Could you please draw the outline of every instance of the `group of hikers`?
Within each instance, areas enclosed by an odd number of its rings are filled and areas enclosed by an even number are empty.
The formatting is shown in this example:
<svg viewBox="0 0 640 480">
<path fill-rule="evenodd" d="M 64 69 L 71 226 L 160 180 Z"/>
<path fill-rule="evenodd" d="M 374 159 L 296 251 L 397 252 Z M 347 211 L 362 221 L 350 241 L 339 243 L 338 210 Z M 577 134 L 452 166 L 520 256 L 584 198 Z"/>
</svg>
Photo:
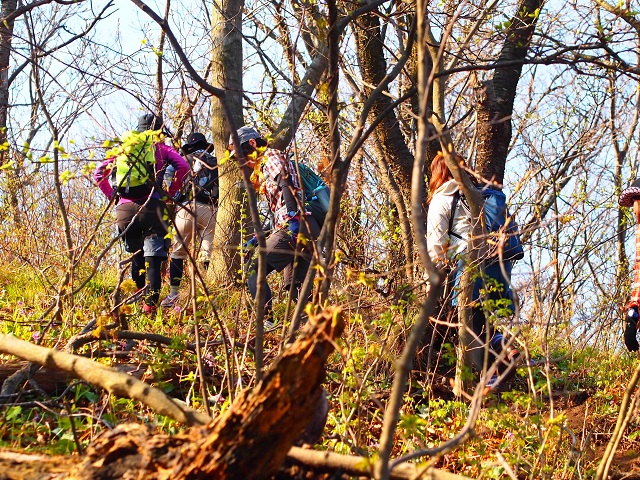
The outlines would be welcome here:
<svg viewBox="0 0 640 480">
<path fill-rule="evenodd" d="M 153 114 L 146 114 L 140 118 L 136 129 L 124 135 L 120 146 L 107 153 L 108 158 L 95 171 L 95 180 L 104 194 L 116 204 L 116 224 L 126 252 L 131 254 L 131 273 L 144 313 L 155 313 L 158 306 L 171 307 L 177 303 L 185 263 L 191 252 L 190 245 L 194 242 L 200 245 L 198 260 L 206 270 L 211 253 L 219 196 L 217 164 L 213 146 L 200 131 L 191 133 L 181 148 L 182 154 L 164 143 L 163 119 Z M 300 168 L 286 153 L 269 147 L 266 139 L 252 126 L 244 126 L 237 130 L 242 156 L 229 138 L 228 154 L 234 158 L 244 157 L 251 172 L 251 183 L 256 192 L 264 195 L 271 214 L 271 231 L 266 240 L 266 257 L 267 273 L 284 271 L 284 288 L 292 293 L 292 301 L 296 301 L 312 257 L 313 242 L 319 235 L 321 223 L 305 204 Z M 497 360 L 494 376 L 487 382 L 487 390 L 497 389 L 512 376 L 521 357 L 513 338 L 503 335 L 494 325 L 497 319 L 513 315 L 514 297 L 511 286 L 511 270 L 515 261 L 523 257 L 517 226 L 507 210 L 504 194 L 493 184 L 477 184 L 477 188 L 483 193 L 484 230 L 497 236 L 484 239 L 485 244 L 494 246 L 475 267 L 479 270 L 473 279 L 470 321 L 475 352 L 474 365 L 480 371 Z M 444 156 L 440 151 L 432 161 L 429 188 L 426 243 L 430 257 L 438 269 L 447 273 L 442 304 L 448 312 L 457 315 L 460 279 L 463 271 L 474 266 L 467 265 L 470 240 L 475 228 L 469 205 L 446 163 Z M 625 343 L 630 350 L 639 350 L 636 335 L 640 302 L 640 228 L 637 235 L 636 281 L 624 332 Z M 621 195 L 619 204 L 633 207 L 640 224 L 640 180 Z M 253 256 L 247 270 L 247 287 L 254 300 L 257 292 L 257 256 Z M 161 302 L 162 265 L 169 255 L 170 292 Z M 265 303 L 265 328 L 273 327 L 272 293 L 267 283 Z M 173 220 L 176 230 L 172 247 L 166 236 Z M 175 219 L 170 218 L 168 204 L 176 204 Z M 462 165 L 465 160 L 457 155 L 457 160 Z M 132 144 L 127 142 L 128 137 L 136 139 Z"/>
<path fill-rule="evenodd" d="M 159 306 L 172 308 L 177 302 L 185 265 L 192 243 L 200 245 L 198 260 L 204 269 L 208 268 L 215 230 L 219 194 L 217 162 L 213 146 L 201 132 L 192 132 L 181 148 L 182 154 L 164 143 L 165 132 L 162 118 L 153 114 L 146 114 L 141 117 L 135 130 L 126 133 L 118 147 L 106 153 L 108 158 L 99 165 L 94 176 L 96 183 L 109 200 L 116 203 L 116 224 L 126 252 L 131 255 L 131 276 L 138 289 L 131 299 L 141 301 L 142 312 L 153 314 Z M 294 165 L 285 153 L 267 146 L 267 142 L 254 127 L 244 126 L 237 131 L 246 165 L 252 170 L 252 186 L 266 197 L 272 219 L 271 232 L 266 241 L 267 273 L 285 270 L 284 281 L 287 291 L 293 286 L 293 301 L 297 301 L 297 295 L 310 264 L 312 244 L 301 239 L 316 240 L 320 230 L 317 220 L 304 207 L 301 185 Z M 247 288 L 255 300 L 257 290 L 257 258 L 253 258 L 247 270 Z M 162 266 L 169 255 L 170 292 L 161 302 Z M 273 326 L 272 293 L 267 285 L 265 309 L 265 327 Z M 168 240 L 169 224 L 176 226 L 173 244 Z M 240 157 L 230 138 L 228 149 L 230 155 Z M 175 220 L 169 214 L 171 205 L 175 205 Z"/>
</svg>

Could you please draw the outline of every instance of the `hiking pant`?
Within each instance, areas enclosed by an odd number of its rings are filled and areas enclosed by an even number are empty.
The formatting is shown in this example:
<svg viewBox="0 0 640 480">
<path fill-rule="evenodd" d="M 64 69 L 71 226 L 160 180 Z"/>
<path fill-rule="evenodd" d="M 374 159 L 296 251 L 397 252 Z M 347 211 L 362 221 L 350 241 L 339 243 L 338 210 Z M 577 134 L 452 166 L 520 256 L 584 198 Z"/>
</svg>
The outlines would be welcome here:
<svg viewBox="0 0 640 480">
<path fill-rule="evenodd" d="M 272 233 L 266 240 L 266 251 L 267 275 L 275 270 L 279 272 L 287 268 L 291 269 L 287 274 L 289 284 L 285 286 L 285 290 L 289 288 L 292 282 L 294 286 L 292 297 L 293 303 L 298 300 L 299 289 L 308 271 L 313 253 L 313 242 L 306 242 L 306 246 L 297 241 L 299 235 L 292 235 L 285 228 Z M 320 230 L 318 223 L 312 216 L 307 215 L 300 224 L 300 232 L 305 238 L 315 240 L 319 234 Z M 257 290 L 257 279 L 258 259 L 257 254 L 251 262 L 248 272 L 247 286 L 253 299 L 255 299 Z M 272 305 L 272 292 L 267 282 L 265 297 L 265 318 L 270 320 Z"/>
<path fill-rule="evenodd" d="M 158 301 L 161 284 L 161 261 L 166 258 L 169 242 L 166 238 L 167 232 L 166 224 L 163 219 L 166 214 L 166 204 L 159 199 L 152 198 L 145 202 L 138 203 L 134 202 L 121 203 L 116 208 L 116 225 L 124 243 L 125 251 L 134 255 L 131 268 L 131 275 L 138 288 L 144 287 L 147 278 L 149 282 L 149 292 L 145 302 L 149 305 L 155 305 Z"/>
<path fill-rule="evenodd" d="M 488 352 L 487 365 L 491 365 L 502 351 L 507 341 L 501 332 L 495 328 L 491 320 L 486 318 L 486 311 L 495 311 L 497 302 L 507 299 L 513 302 L 513 292 L 498 263 L 485 267 L 484 276 L 490 279 L 487 283 L 494 279 L 501 287 L 494 285 L 486 285 L 488 292 L 484 296 L 480 294 L 480 289 L 485 287 L 485 282 L 480 279 L 476 280 L 473 296 L 474 304 L 471 315 L 472 328 L 477 339 L 473 341 L 471 348 L 475 350 L 472 354 L 476 368 L 480 371 L 483 367 L 485 346 L 488 338 Z M 511 262 L 505 262 L 505 270 L 510 276 L 511 268 Z M 512 303 L 511 308 L 501 307 L 512 313 L 514 308 Z M 489 302 L 487 310 L 483 308 L 482 302 Z"/>
<path fill-rule="evenodd" d="M 196 249 L 200 245 L 200 251 L 199 260 L 203 262 L 209 262 L 212 249 L 216 223 L 217 206 L 210 204 L 205 204 L 196 202 L 194 209 L 194 204 L 190 203 L 186 206 L 189 210 L 179 207 L 175 220 L 175 226 L 178 233 L 174 238 L 173 249 L 170 256 L 173 259 L 182 259 L 184 260 L 188 258 L 187 249 L 191 247 L 195 232 Z M 195 216 L 190 213 L 193 212 Z"/>
</svg>

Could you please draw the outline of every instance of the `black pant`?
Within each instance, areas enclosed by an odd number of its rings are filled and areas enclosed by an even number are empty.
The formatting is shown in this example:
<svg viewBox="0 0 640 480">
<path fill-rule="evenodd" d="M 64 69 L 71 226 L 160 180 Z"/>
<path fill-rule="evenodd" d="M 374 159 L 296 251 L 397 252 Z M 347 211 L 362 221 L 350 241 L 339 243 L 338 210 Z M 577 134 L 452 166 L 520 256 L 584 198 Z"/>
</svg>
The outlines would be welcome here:
<svg viewBox="0 0 640 480">
<path fill-rule="evenodd" d="M 122 236 L 126 251 L 134 255 L 131 268 L 131 275 L 138 288 L 144 287 L 147 277 L 149 281 L 149 292 L 145 302 L 149 305 L 154 305 L 158 302 L 161 285 L 161 263 L 166 258 L 170 242 L 166 237 L 167 231 L 167 211 L 165 203 L 159 199 L 152 198 L 147 202 L 128 202 L 119 204 L 116 208 L 116 221 L 119 232 Z"/>
<path fill-rule="evenodd" d="M 292 300 L 296 302 L 298 298 L 299 288 L 305 277 L 309 268 L 313 253 L 312 242 L 303 243 L 297 241 L 297 236 L 292 235 L 284 228 L 273 233 L 267 238 L 266 251 L 267 275 L 273 271 L 281 271 L 287 268 L 292 268 L 285 278 L 285 288 L 289 288 L 292 282 L 294 286 Z M 320 228 L 313 216 L 307 215 L 300 223 L 300 234 L 309 239 L 315 240 L 319 234 Z M 255 299 L 257 288 L 257 277 L 258 259 L 256 255 L 249 266 L 247 284 L 251 296 Z M 265 297 L 265 308 L 266 318 L 270 318 L 272 305 L 272 292 L 267 282 Z"/>
</svg>

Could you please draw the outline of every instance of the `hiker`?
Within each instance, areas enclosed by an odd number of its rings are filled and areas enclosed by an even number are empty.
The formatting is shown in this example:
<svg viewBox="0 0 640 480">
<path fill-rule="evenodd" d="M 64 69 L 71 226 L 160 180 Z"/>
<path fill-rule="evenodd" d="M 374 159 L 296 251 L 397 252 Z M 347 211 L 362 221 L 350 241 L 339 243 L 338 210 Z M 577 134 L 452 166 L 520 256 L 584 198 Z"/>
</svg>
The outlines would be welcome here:
<svg viewBox="0 0 640 480">
<path fill-rule="evenodd" d="M 184 262 L 188 257 L 188 249 L 195 239 L 200 247 L 199 261 L 204 270 L 208 269 L 214 237 L 219 194 L 217 161 L 214 155 L 214 146 L 208 142 L 202 133 L 195 132 L 188 136 L 186 143 L 182 145 L 182 151 L 191 167 L 191 173 L 186 177 L 182 188 L 176 197 L 178 208 L 175 220 L 176 233 L 174 240 L 169 264 L 170 292 L 161 302 L 162 307 L 171 307 L 175 305 L 179 296 L 179 290 L 184 268 Z"/>
<path fill-rule="evenodd" d="M 284 287 L 288 292 L 293 284 L 292 302 L 297 302 L 300 288 L 310 265 L 312 247 L 311 242 L 299 242 L 300 235 L 307 239 L 315 240 L 319 234 L 320 228 L 314 217 L 305 211 L 303 206 L 300 185 L 295 166 L 284 152 L 268 147 L 267 142 L 253 126 L 243 126 L 237 132 L 248 167 L 253 170 L 251 177 L 253 186 L 258 194 L 263 193 L 267 200 L 272 218 L 271 232 L 266 241 L 266 253 L 267 273 L 284 270 L 288 265 L 292 265 L 284 279 Z M 251 295 L 255 300 L 257 289 L 257 277 L 258 259 L 256 255 L 249 265 L 247 285 Z M 265 319 L 264 326 L 268 329 L 274 328 L 275 323 L 272 317 L 272 293 L 267 283 L 265 301 Z M 230 153 L 235 154 L 231 138 L 228 147 Z"/>
<path fill-rule="evenodd" d="M 167 257 L 168 243 L 165 238 L 168 232 L 167 223 L 168 215 L 165 201 L 166 195 L 159 186 L 162 182 L 166 167 L 170 165 L 174 168 L 175 174 L 167 193 L 173 197 L 179 190 L 182 185 L 183 179 L 189 170 L 189 166 L 176 150 L 162 142 L 162 132 L 163 122 L 162 118 L 153 114 L 146 114 L 140 117 L 136 130 L 123 134 L 123 143 L 130 139 L 145 139 L 142 147 L 150 157 L 151 161 L 141 167 L 137 165 L 130 166 L 124 180 L 114 180 L 120 174 L 122 158 L 127 158 L 125 154 L 110 157 L 97 167 L 94 178 L 102 192 L 110 199 L 116 198 L 116 225 L 124 243 L 125 251 L 132 254 L 131 275 L 138 289 L 136 296 L 144 297 L 142 308 L 143 312 L 151 314 L 156 311 L 161 285 L 161 264 Z M 133 186 L 136 182 L 134 175 L 144 176 L 141 172 L 146 173 L 149 178 L 141 185 Z"/>
<path fill-rule="evenodd" d="M 633 207 L 636 223 L 635 241 L 636 249 L 634 268 L 634 274 L 630 299 L 625 308 L 626 312 L 625 325 L 623 335 L 625 345 L 630 352 L 639 351 L 640 346 L 637 339 L 640 301 L 640 179 L 636 179 L 631 185 L 621 192 L 619 199 L 619 205 L 622 207 Z"/>
<path fill-rule="evenodd" d="M 473 231 L 470 212 L 464 205 L 459 186 L 446 164 L 444 155 L 439 151 L 432 163 L 429 187 L 427 226 L 427 248 L 431 259 L 438 268 L 448 271 L 448 278 L 455 279 L 460 275 L 468 245 L 469 238 Z M 484 283 L 480 277 L 475 283 L 472 298 L 473 305 L 471 315 L 473 332 L 475 339 L 471 347 L 484 352 L 484 342 L 489 338 L 489 366 L 507 343 L 503 336 L 486 318 L 482 303 L 484 299 L 480 296 L 480 289 L 484 287 Z M 512 267 L 512 260 L 497 260 L 483 267 L 484 276 L 497 280 L 501 287 L 486 295 L 487 300 L 509 299 L 513 302 L 513 294 L 509 286 L 510 274 Z M 516 348 L 510 346 L 505 361 L 498 366 L 502 379 L 496 375 L 488 385 L 489 389 L 497 388 L 499 379 L 503 382 L 515 373 L 515 365 L 520 354 Z M 482 371 L 484 355 L 475 355 L 474 362 L 476 369 Z M 457 308 L 458 301 L 457 294 L 453 290 L 451 302 L 452 308 Z M 464 162 L 463 158 L 458 155 L 458 161 Z M 504 277 L 504 270 L 509 278 Z M 513 311 L 511 306 L 508 310 Z"/>
</svg>

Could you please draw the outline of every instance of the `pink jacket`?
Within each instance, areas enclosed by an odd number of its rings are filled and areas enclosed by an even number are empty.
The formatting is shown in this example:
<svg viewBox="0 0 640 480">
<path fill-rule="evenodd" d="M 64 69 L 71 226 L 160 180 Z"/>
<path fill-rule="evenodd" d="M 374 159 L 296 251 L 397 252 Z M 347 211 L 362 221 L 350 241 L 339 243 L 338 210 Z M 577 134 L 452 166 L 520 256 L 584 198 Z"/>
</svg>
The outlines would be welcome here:
<svg viewBox="0 0 640 480">
<path fill-rule="evenodd" d="M 155 180 L 161 184 L 163 180 L 166 166 L 171 165 L 175 171 L 173 180 L 170 185 L 167 193 L 172 197 L 179 191 L 182 185 L 184 177 L 188 173 L 190 168 L 188 164 L 174 148 L 161 143 L 157 143 L 155 152 L 156 166 L 157 175 Z M 94 178 L 102 192 L 110 199 L 114 195 L 114 190 L 109 180 L 111 169 L 106 167 L 114 163 L 115 158 L 109 158 L 100 164 L 95 171 Z M 128 203 L 136 200 L 120 198 L 118 204 Z M 151 197 L 159 198 L 159 193 L 155 191 Z"/>
</svg>

